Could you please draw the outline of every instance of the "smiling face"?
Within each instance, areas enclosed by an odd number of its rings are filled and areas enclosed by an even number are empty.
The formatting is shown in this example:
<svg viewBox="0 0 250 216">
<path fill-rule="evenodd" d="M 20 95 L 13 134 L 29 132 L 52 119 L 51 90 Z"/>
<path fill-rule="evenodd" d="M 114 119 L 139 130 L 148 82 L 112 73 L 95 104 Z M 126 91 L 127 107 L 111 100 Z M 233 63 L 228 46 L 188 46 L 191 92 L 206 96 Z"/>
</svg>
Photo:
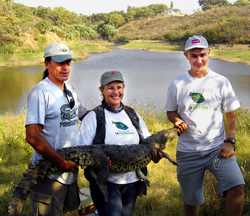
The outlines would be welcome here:
<svg viewBox="0 0 250 216">
<path fill-rule="evenodd" d="M 68 60 L 61 63 L 58 63 L 51 60 L 51 61 L 46 62 L 46 67 L 48 70 L 48 78 L 57 85 L 61 86 L 66 81 L 70 78 L 69 77 L 71 69 L 71 60 Z"/>
<path fill-rule="evenodd" d="M 102 93 L 104 100 L 108 105 L 115 109 L 120 107 L 121 106 L 121 102 L 123 98 L 124 94 L 124 89 L 125 87 L 123 82 L 116 81 L 109 83 L 101 88 L 100 86 L 100 89 Z"/>
<path fill-rule="evenodd" d="M 185 51 L 185 55 L 190 64 L 191 68 L 191 75 L 194 76 L 199 76 L 197 77 L 207 74 L 208 66 L 209 53 L 210 51 L 209 49 L 201 48 L 194 48 L 196 49 L 192 49 L 186 52 Z"/>
</svg>

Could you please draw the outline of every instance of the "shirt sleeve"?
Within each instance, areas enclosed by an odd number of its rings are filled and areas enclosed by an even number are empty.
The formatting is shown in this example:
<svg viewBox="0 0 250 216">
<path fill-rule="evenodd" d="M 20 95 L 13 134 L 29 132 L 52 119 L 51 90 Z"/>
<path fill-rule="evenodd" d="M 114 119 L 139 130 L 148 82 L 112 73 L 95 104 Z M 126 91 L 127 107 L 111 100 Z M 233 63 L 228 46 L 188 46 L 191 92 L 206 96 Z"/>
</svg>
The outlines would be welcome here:
<svg viewBox="0 0 250 216">
<path fill-rule="evenodd" d="M 166 101 L 165 110 L 168 111 L 176 111 L 178 107 L 177 104 L 177 90 L 176 86 L 173 81 L 169 86 L 167 92 Z"/>
<path fill-rule="evenodd" d="M 44 125 L 45 121 L 46 105 L 45 95 L 43 91 L 35 89 L 33 89 L 28 96 L 27 102 L 27 106 L 26 121 L 25 125 L 38 124 Z"/>
<path fill-rule="evenodd" d="M 240 107 L 240 104 L 236 96 L 231 84 L 229 80 L 225 79 L 224 86 L 223 84 L 222 90 L 223 96 L 222 107 L 224 112 L 229 112 L 234 111 Z"/>
<path fill-rule="evenodd" d="M 84 117 L 81 123 L 80 130 L 80 140 L 79 145 L 88 145 L 92 144 L 96 133 L 97 123 L 96 119 L 96 115 L 94 111 L 91 111 Z"/>
<path fill-rule="evenodd" d="M 81 121 L 82 120 L 88 111 L 86 107 L 83 106 L 80 102 L 79 100 L 79 102 L 78 117 Z"/>
</svg>

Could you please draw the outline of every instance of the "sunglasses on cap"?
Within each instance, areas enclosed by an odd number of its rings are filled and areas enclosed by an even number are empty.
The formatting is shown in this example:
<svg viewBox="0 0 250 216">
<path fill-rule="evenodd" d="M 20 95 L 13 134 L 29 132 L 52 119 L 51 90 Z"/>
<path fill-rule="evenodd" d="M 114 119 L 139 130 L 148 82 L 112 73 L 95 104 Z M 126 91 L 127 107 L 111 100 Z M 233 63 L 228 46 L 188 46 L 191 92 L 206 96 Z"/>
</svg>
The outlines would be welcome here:
<svg viewBox="0 0 250 216">
<path fill-rule="evenodd" d="M 64 85 L 64 90 L 63 91 L 66 98 L 71 109 L 73 109 L 74 105 L 75 107 L 75 102 L 72 92 L 67 88 L 65 84 Z"/>
</svg>

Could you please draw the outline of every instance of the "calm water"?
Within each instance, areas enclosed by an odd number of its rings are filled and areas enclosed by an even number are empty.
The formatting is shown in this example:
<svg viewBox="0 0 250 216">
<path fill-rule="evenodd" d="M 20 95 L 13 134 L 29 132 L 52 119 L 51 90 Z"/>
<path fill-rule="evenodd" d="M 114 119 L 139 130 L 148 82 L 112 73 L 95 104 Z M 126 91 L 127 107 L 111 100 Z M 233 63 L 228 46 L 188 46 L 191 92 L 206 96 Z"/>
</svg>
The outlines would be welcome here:
<svg viewBox="0 0 250 216">
<path fill-rule="evenodd" d="M 79 95 L 80 100 L 86 107 L 91 108 L 99 103 L 101 99 L 99 89 L 99 77 L 104 71 L 113 69 L 120 70 L 124 75 L 126 82 L 126 91 L 125 102 L 129 104 L 136 104 L 148 108 L 155 108 L 162 111 L 164 109 L 166 92 L 169 82 L 181 73 L 188 70 L 188 65 L 182 53 L 173 53 L 149 52 L 141 50 L 128 50 L 114 49 L 112 52 L 93 55 L 86 60 L 78 62 L 73 65 L 73 72 L 70 81 L 75 88 Z M 23 109 L 26 99 L 26 95 L 31 86 L 39 80 L 41 76 L 42 67 L 34 67 L 12 68 L 0 68 L 0 93 L 1 97 L 0 110 L 1 113 L 7 112 L 18 112 Z M 210 59 L 210 67 L 214 70 L 226 76 L 231 82 L 242 105 L 242 106 L 250 108 L 250 67 L 244 64 L 232 63 Z"/>
</svg>

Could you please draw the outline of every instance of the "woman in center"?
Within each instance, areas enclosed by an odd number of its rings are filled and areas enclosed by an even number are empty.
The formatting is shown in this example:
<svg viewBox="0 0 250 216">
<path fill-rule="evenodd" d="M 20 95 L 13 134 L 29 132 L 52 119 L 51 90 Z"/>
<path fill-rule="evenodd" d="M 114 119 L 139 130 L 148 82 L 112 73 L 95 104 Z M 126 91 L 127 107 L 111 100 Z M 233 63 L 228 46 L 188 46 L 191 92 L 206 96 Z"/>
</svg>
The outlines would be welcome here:
<svg viewBox="0 0 250 216">
<path fill-rule="evenodd" d="M 100 81 L 100 89 L 103 99 L 100 105 L 91 111 L 83 118 L 80 130 L 81 132 L 81 143 L 88 145 L 93 144 L 111 144 L 120 145 L 139 144 L 142 140 L 150 135 L 150 134 L 143 120 L 131 107 L 125 106 L 122 102 L 125 86 L 122 74 L 118 71 L 109 71 L 102 74 Z M 137 196 L 146 193 L 146 184 L 138 178 L 135 171 L 120 173 L 110 173 L 107 182 L 107 198 L 105 202 L 104 196 L 94 178 L 93 171 L 89 168 L 85 170 L 85 177 L 89 180 L 91 196 L 94 203 L 100 216 L 132 216 Z"/>
</svg>

